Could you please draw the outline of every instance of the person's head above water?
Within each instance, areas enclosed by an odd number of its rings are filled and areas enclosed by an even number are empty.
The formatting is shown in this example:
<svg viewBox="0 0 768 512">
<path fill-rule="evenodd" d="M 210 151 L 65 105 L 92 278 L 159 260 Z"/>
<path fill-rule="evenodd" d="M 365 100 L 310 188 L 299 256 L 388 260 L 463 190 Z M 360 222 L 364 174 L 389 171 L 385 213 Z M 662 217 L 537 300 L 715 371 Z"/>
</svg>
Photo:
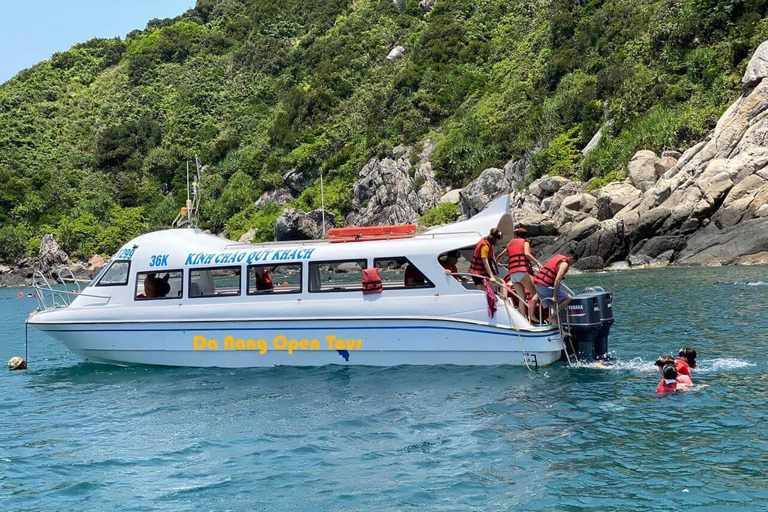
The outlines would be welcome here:
<svg viewBox="0 0 768 512">
<path fill-rule="evenodd" d="M 679 350 L 678 356 L 683 359 L 688 363 L 689 367 L 694 368 L 696 367 L 695 358 L 696 360 L 697 354 L 694 349 L 688 347 L 684 347 Z"/>
<path fill-rule="evenodd" d="M 678 374 L 677 370 L 674 363 L 670 363 L 663 366 L 661 370 L 663 377 L 665 381 L 676 381 Z"/>
<path fill-rule="evenodd" d="M 663 355 L 665 356 L 660 356 L 655 362 L 655 367 L 656 365 L 663 374 L 663 369 L 665 366 L 670 364 L 674 366 L 674 359 L 672 356 L 668 355 Z"/>
</svg>

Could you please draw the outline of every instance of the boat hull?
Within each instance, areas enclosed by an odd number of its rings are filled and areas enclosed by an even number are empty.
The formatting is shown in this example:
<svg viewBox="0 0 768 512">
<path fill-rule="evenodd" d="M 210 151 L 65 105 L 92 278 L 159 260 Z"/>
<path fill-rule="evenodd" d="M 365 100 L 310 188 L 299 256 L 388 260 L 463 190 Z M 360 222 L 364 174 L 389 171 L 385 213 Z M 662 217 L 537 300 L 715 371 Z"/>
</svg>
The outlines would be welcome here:
<svg viewBox="0 0 768 512">
<path fill-rule="evenodd" d="M 330 364 L 384 366 L 409 365 L 549 365 L 559 360 L 562 344 L 557 330 L 516 331 L 487 325 L 447 320 L 416 320 L 400 319 L 355 320 L 337 320 L 289 321 L 285 320 L 269 321 L 259 320 L 231 322 L 180 321 L 176 322 L 32 323 L 38 329 L 61 341 L 74 353 L 85 361 L 121 365 L 153 365 L 199 367 L 223 367 L 318 366 Z"/>
</svg>

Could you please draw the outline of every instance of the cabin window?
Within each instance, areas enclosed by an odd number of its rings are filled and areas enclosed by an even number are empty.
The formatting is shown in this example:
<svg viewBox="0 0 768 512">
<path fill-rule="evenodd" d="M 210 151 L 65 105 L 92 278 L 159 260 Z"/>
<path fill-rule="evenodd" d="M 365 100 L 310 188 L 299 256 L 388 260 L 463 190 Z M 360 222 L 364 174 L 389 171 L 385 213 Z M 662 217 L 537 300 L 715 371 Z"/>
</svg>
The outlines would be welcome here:
<svg viewBox="0 0 768 512">
<path fill-rule="evenodd" d="M 271 265 L 252 265 L 248 267 L 248 295 L 256 295 L 270 293 L 280 294 L 285 293 L 301 293 L 302 268 L 302 264 L 297 263 L 295 264 Z"/>
<path fill-rule="evenodd" d="M 240 266 L 233 267 L 222 267 L 195 269 L 191 269 L 189 275 L 189 298 L 206 297 L 238 296 L 241 292 Z"/>
<path fill-rule="evenodd" d="M 309 288 L 310 292 L 341 292 L 362 291 L 362 272 L 367 266 L 367 261 L 363 259 L 359 260 L 351 260 L 320 262 L 313 262 L 309 263 L 309 275 L 310 279 Z"/>
<path fill-rule="evenodd" d="M 177 299 L 183 296 L 183 270 L 172 270 L 170 271 L 157 271 L 141 272 L 137 273 L 135 299 L 136 300 L 169 299 Z"/>
<path fill-rule="evenodd" d="M 104 273 L 96 286 L 118 286 L 127 285 L 130 267 L 130 261 L 122 260 L 115 260 Z"/>
<path fill-rule="evenodd" d="M 438 262 L 444 269 L 461 274 L 469 274 L 470 261 L 474 250 L 474 246 L 450 251 L 443 253 L 438 256 Z M 467 276 L 454 276 L 456 279 L 467 278 Z"/>
<path fill-rule="evenodd" d="M 374 259 L 374 267 L 378 268 L 380 277 L 385 290 L 393 289 L 414 288 L 429 288 L 434 287 L 433 283 L 411 262 L 405 257 L 395 257 L 391 258 L 378 258 Z"/>
</svg>

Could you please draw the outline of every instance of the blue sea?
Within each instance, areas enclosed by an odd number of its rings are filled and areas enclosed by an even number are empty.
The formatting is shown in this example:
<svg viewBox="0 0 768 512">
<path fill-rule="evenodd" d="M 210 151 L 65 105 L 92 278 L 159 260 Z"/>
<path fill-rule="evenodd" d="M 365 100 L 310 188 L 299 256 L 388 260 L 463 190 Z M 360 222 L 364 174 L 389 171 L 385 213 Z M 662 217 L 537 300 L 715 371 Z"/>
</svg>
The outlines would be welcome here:
<svg viewBox="0 0 768 512">
<path fill-rule="evenodd" d="M 0 511 L 131 511 L 380 510 L 641 511 L 664 510 L 727 511 L 768 511 L 768 267 L 638 270 L 578 275 L 567 279 L 573 289 L 597 283 L 614 292 L 615 324 L 611 333 L 612 370 L 561 365 L 530 371 L 524 367 L 348 367 L 245 369 L 124 368 L 83 363 L 57 342 L 30 329 L 29 371 L 0 371 Z M 698 350 L 700 368 L 694 372 L 695 383 L 706 387 L 661 398 L 653 393 L 659 377 L 652 364 L 658 355 L 675 353 L 683 345 Z M 36 305 L 35 299 L 17 297 L 18 290 L 0 290 L 0 360 L 24 353 L 23 319 Z"/>
</svg>

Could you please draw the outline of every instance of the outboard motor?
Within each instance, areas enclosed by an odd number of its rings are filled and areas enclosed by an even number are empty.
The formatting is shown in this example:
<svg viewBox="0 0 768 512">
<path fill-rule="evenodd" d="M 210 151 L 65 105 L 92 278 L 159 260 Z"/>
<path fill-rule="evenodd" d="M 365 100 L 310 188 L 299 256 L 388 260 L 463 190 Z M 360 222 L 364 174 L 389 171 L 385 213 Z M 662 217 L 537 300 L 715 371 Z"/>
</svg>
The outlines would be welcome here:
<svg viewBox="0 0 768 512">
<path fill-rule="evenodd" d="M 578 359 L 585 361 L 593 361 L 595 357 L 595 342 L 602 326 L 599 303 L 596 296 L 588 294 L 578 294 L 573 297 L 566 311 L 560 311 L 560 321 L 562 326 L 568 329 L 571 335 L 578 344 Z M 566 348 L 570 353 L 571 348 L 566 342 Z"/>
<path fill-rule="evenodd" d="M 593 296 L 597 299 L 600 309 L 600 319 L 602 324 L 595 341 L 594 354 L 596 359 L 602 359 L 606 357 L 608 353 L 608 338 L 611 326 L 614 322 L 612 303 L 612 294 L 605 291 L 601 286 L 584 289 L 580 295 Z"/>
</svg>

